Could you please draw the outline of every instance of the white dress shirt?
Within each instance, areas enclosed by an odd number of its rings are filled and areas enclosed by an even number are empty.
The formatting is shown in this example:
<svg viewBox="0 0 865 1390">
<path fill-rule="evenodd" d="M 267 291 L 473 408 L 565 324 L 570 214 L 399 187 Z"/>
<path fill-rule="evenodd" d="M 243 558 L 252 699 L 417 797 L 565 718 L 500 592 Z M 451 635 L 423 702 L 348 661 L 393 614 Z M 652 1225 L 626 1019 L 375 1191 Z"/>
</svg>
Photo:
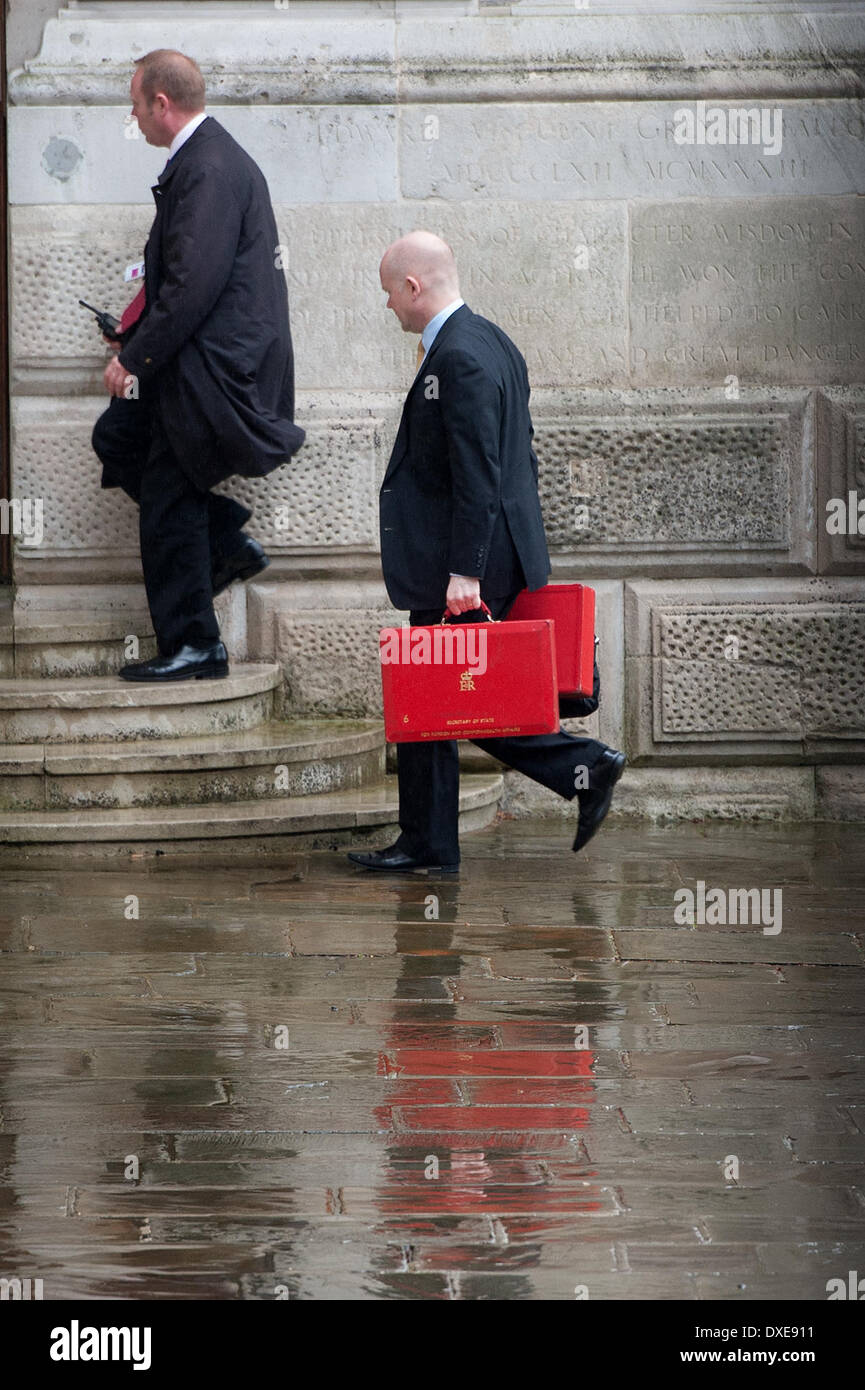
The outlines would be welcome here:
<svg viewBox="0 0 865 1390">
<path fill-rule="evenodd" d="M 207 113 L 203 110 L 191 118 L 175 135 L 169 147 L 169 160 L 173 157 L 199 126 L 207 118 Z"/>
<path fill-rule="evenodd" d="M 464 299 L 458 298 L 432 318 L 426 326 L 421 336 L 421 341 L 424 348 L 424 358 L 421 362 L 421 366 L 442 326 L 451 315 L 464 304 Z"/>
</svg>

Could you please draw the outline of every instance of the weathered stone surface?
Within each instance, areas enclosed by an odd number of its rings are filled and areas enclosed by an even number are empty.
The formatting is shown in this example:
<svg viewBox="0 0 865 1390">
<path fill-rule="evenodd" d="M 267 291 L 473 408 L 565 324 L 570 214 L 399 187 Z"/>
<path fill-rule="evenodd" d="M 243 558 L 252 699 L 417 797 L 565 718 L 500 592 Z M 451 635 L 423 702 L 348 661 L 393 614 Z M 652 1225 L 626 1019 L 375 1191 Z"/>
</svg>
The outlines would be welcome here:
<svg viewBox="0 0 865 1390">
<path fill-rule="evenodd" d="M 391 201 L 397 196 L 396 117 L 391 107 L 259 106 L 225 108 L 212 102 L 207 108 L 261 165 L 275 202 L 305 203 Z M 13 107 L 10 111 L 10 140 L 16 150 L 29 150 L 31 158 L 16 158 L 10 167 L 10 199 L 14 204 L 57 205 L 72 200 L 84 204 L 140 203 L 152 207 L 151 187 L 166 162 L 165 150 L 149 146 L 129 121 L 129 105 L 109 107 Z"/>
<path fill-rule="evenodd" d="M 754 383 L 799 384 L 860 382 L 865 371 L 865 265 L 859 252 L 865 236 L 865 210 L 858 199 L 814 197 L 810 180 L 797 199 L 743 201 L 716 200 L 703 204 L 643 203 L 632 210 L 631 311 L 633 385 L 707 384 L 734 389 Z"/>
<path fill-rule="evenodd" d="M 379 609 L 303 609 L 282 607 L 275 618 L 276 658 L 282 665 L 285 676 L 287 708 L 299 714 L 323 716 L 345 711 L 358 715 L 379 715 L 382 705 L 378 633 L 381 627 L 399 625 L 393 609 L 384 605 Z M 292 592 L 286 600 L 296 605 L 299 596 Z"/>
<path fill-rule="evenodd" d="M 0 589 L 0 679 L 11 677 L 14 673 L 13 624 L 12 618 L 13 612 L 11 594 Z"/>
<path fill-rule="evenodd" d="M 396 95 L 394 20 L 376 5 L 298 6 L 294 1 L 226 13 L 220 5 L 196 14 L 197 6 L 165 10 L 160 17 L 160 31 L 165 45 L 196 54 L 206 75 L 212 99 L 241 105 L 289 101 L 300 105 L 317 102 L 389 101 Z M 126 12 L 120 25 L 115 15 L 65 9 L 46 24 L 40 53 L 14 76 L 16 103 L 54 106 L 80 102 L 112 105 L 126 102 L 133 60 L 153 47 L 153 19 L 142 12 Z"/>
<path fill-rule="evenodd" d="M 138 515 L 136 505 L 119 489 L 100 489 L 101 468 L 90 444 L 91 428 L 106 402 L 94 400 L 70 401 L 21 398 L 13 404 L 13 487 L 17 496 L 43 499 L 44 537 L 39 547 L 24 547 L 30 560 L 42 564 L 52 556 L 73 553 L 119 552 L 125 554 L 138 552 Z"/>
<path fill-rule="evenodd" d="M 297 548 L 356 547 L 378 550 L 378 486 L 382 437 L 375 423 L 350 419 L 334 420 L 326 431 L 310 430 L 302 451 L 285 467 L 262 479 L 233 479 L 215 489 L 237 498 L 253 510 L 255 535 L 272 554 Z"/>
<path fill-rule="evenodd" d="M 796 194 L 845 195 L 865 190 L 865 122 L 857 101 L 811 102 L 806 112 L 775 106 L 781 114 L 762 126 L 758 141 L 748 127 L 748 143 L 740 143 L 738 123 L 735 142 L 697 144 L 697 108 L 694 102 L 539 103 L 461 104 L 455 96 L 446 106 L 402 106 L 399 110 L 401 190 L 409 198 L 552 200 L 759 197 Z M 695 144 L 679 143 L 674 137 L 683 108 L 695 114 Z M 724 124 L 729 134 L 730 112 L 742 107 L 709 99 L 705 106 L 725 113 Z M 777 140 L 766 139 L 775 128 Z"/>
<path fill-rule="evenodd" d="M 534 395 L 532 404 L 548 538 L 556 566 L 590 563 L 594 571 L 629 574 L 638 566 L 645 572 L 794 571 L 813 567 L 814 522 L 809 485 L 812 443 L 811 410 L 804 393 L 747 393 L 741 402 L 716 401 L 711 393 L 543 392 Z M 375 554 L 378 549 L 377 492 L 397 427 L 401 396 L 359 392 L 301 393 L 296 412 L 309 440 L 290 465 L 260 480 L 233 479 L 219 488 L 253 508 L 252 530 L 274 555 L 330 550 Z M 43 498 L 45 535 L 40 547 L 19 547 L 23 558 L 50 569 L 50 560 L 71 555 L 137 556 L 137 512 L 124 493 L 99 487 L 99 467 L 89 443 L 92 426 L 104 404 L 100 398 L 61 399 L 19 397 L 15 410 L 13 473 L 17 496 Z"/>
<path fill-rule="evenodd" d="M 818 422 L 818 455 L 821 465 L 818 471 L 817 525 L 819 541 L 820 568 L 823 573 L 850 573 L 865 570 L 865 387 L 830 388 L 820 394 Z M 844 521 L 836 504 L 839 500 L 843 503 Z"/>
<path fill-rule="evenodd" d="M 655 821 L 808 821 L 816 812 L 828 819 L 865 819 L 865 793 L 857 786 L 856 797 L 851 796 L 849 783 L 842 786 L 847 815 L 839 814 L 842 788 L 836 794 L 834 777 L 841 769 L 820 769 L 832 778 L 819 805 L 815 799 L 814 769 L 785 767 L 702 767 L 698 768 L 629 767 L 617 785 L 610 816 L 613 820 L 630 817 Z M 502 811 L 518 817 L 540 816 L 561 817 L 576 823 L 579 807 L 563 802 L 558 796 L 512 772 L 506 772 Z"/>
<path fill-rule="evenodd" d="M 765 581 L 757 591 L 733 580 L 682 586 L 638 582 L 625 586 L 629 748 L 640 758 L 663 752 L 666 757 L 694 759 L 706 755 L 706 745 L 715 743 L 732 762 L 762 757 L 816 759 L 830 752 L 836 759 L 851 749 L 861 753 L 865 736 L 861 712 L 865 709 L 865 602 L 858 582 L 841 580 L 801 582 Z"/>
<path fill-rule="evenodd" d="M 860 765 L 838 766 L 830 765 L 816 768 L 817 815 L 823 819 L 845 821 L 865 821 L 865 767 Z"/>
<path fill-rule="evenodd" d="M 126 682 L 110 677 L 90 677 L 0 681 L 0 742 L 10 744 L 79 742 L 112 739 L 159 739 L 205 735 L 251 728 L 271 716 L 274 689 L 281 683 L 278 668 L 272 663 L 253 663 L 233 669 L 227 678 L 181 683 L 152 685 Z"/>
<path fill-rule="evenodd" d="M 316 795 L 358 789 L 383 780 L 384 740 L 381 724 L 351 725 L 341 720 L 315 725 L 271 721 L 252 729 L 206 737 L 172 739 L 168 749 L 158 740 L 70 745 L 18 745 L 3 752 L 11 765 L 0 786 L 0 807 L 6 809 L 61 810 L 73 821 L 76 811 L 201 805 Z M 40 776 L 32 775 L 36 762 Z"/>
</svg>

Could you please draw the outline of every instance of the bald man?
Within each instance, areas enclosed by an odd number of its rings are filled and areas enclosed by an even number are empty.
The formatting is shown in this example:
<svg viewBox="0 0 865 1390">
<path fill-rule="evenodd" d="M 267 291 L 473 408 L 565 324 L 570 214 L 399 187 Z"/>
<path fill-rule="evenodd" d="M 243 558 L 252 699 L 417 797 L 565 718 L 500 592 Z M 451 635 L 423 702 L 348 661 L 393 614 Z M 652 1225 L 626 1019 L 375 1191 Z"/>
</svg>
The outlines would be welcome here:
<svg viewBox="0 0 865 1390">
<path fill-rule="evenodd" d="M 103 486 L 121 486 L 139 505 L 141 560 L 158 657 L 125 665 L 118 674 L 128 681 L 163 682 L 227 676 L 228 660 L 213 607 L 213 597 L 232 582 L 251 578 L 269 563 L 259 543 L 242 529 L 252 515 L 246 507 L 209 489 L 232 475 L 261 477 L 287 461 L 303 442 L 305 433 L 294 424 L 294 366 L 282 254 L 267 185 L 257 165 L 222 126 L 205 112 L 205 81 L 194 59 L 173 50 L 159 49 L 137 60 L 131 83 L 132 112 L 147 143 L 168 149 L 169 159 L 153 190 L 157 210 L 145 251 L 145 301 L 143 313 L 123 335 L 103 377 L 112 402 L 93 430 L 93 447 L 103 464 Z"/>
<path fill-rule="evenodd" d="M 495 324 L 473 313 L 461 297 L 453 250 L 436 235 L 419 230 L 390 245 L 380 264 L 380 279 L 388 304 L 406 333 L 420 334 L 417 373 L 410 388 L 380 495 L 381 556 L 385 583 L 394 607 L 410 610 L 411 624 L 437 624 L 446 606 L 456 621 L 477 622 L 482 599 L 497 619 L 505 616 L 522 588 L 538 589 L 548 581 L 550 566 L 538 493 L 538 465 L 533 449 L 526 362 L 514 344 Z M 398 746 L 399 838 L 388 850 L 348 855 L 365 869 L 401 873 L 415 871 L 455 872 L 458 868 L 459 762 L 456 742 L 432 741 Z M 578 795 L 580 815 L 574 851 L 584 847 L 603 821 L 625 763 L 625 756 L 595 740 L 560 732 L 551 735 L 475 741 L 495 757 L 570 800 Z"/>
</svg>

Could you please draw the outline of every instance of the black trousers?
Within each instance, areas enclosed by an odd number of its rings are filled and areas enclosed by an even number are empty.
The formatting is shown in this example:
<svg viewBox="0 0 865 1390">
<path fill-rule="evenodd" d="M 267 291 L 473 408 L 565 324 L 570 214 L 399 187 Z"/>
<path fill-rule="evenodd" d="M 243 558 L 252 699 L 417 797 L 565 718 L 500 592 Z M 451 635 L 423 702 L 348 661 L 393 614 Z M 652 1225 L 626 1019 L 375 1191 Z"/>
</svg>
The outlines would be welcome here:
<svg viewBox="0 0 865 1390">
<path fill-rule="evenodd" d="M 401 832 L 396 845 L 407 854 L 448 864 L 459 863 L 458 817 L 459 813 L 459 768 L 458 745 L 454 740 L 398 744 L 399 823 Z M 591 771 L 606 747 L 595 739 L 576 737 L 562 731 L 550 735 L 471 740 L 484 751 L 570 801 L 577 793 L 576 769 L 586 767 L 590 782 Z M 438 624 L 443 609 L 411 611 L 411 625 Z M 517 596 L 513 594 L 503 599 L 486 600 L 494 618 L 505 616 Z M 477 622 L 482 615 L 476 609 L 450 620 L 454 622 Z"/>
<path fill-rule="evenodd" d="M 149 395 L 143 392 L 138 401 L 115 397 L 94 427 L 91 445 L 103 465 L 102 486 L 122 488 L 138 505 L 141 560 L 149 607 L 160 654 L 169 657 L 186 644 L 203 648 L 219 640 L 219 628 L 213 609 L 211 576 L 214 570 L 239 547 L 241 529 L 251 517 L 251 512 L 233 499 L 196 488 L 185 475 L 158 423 Z"/>
</svg>

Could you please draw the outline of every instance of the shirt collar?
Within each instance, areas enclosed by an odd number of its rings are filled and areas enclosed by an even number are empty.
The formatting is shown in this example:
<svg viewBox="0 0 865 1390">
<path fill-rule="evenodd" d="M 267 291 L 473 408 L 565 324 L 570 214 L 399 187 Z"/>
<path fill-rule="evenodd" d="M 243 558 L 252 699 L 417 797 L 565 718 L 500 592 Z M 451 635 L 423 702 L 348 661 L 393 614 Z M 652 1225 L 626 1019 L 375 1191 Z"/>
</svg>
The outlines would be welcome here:
<svg viewBox="0 0 865 1390">
<path fill-rule="evenodd" d="M 463 306 L 465 300 L 458 298 L 432 318 L 426 326 L 421 336 L 421 340 L 426 354 L 430 349 L 439 331 L 448 318 L 458 309 Z"/>
<path fill-rule="evenodd" d="M 202 111 L 193 116 L 175 135 L 169 147 L 169 160 L 173 157 L 206 118 L 206 112 Z"/>
</svg>

